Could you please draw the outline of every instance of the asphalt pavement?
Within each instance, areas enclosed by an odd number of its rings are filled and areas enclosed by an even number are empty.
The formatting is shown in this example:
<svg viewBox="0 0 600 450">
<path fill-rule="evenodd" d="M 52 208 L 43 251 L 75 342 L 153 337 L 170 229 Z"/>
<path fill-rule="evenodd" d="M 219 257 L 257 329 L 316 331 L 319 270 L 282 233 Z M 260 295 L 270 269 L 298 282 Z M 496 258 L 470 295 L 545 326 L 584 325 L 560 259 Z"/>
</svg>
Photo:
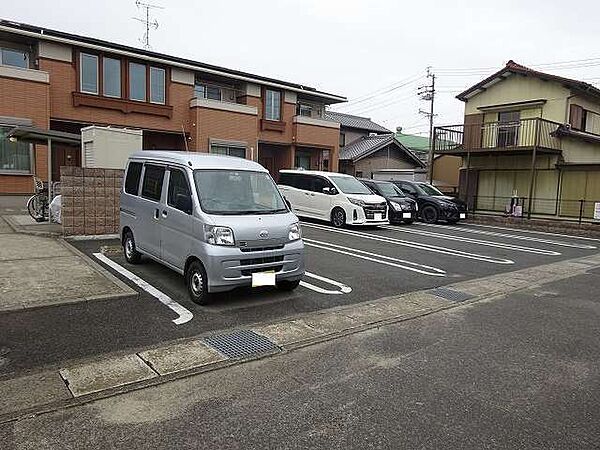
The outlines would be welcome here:
<svg viewBox="0 0 600 450">
<path fill-rule="evenodd" d="M 497 298 L 377 328 L 259 360 L 4 424 L 0 429 L 0 448 L 72 449 L 79 448 L 217 448 L 221 449 L 304 448 L 342 449 L 455 448 L 591 449 L 600 447 L 600 327 L 600 297 L 592 294 L 600 288 L 600 269 L 588 273 Z"/>
<path fill-rule="evenodd" d="M 118 273 L 113 273 L 139 292 L 137 296 L 123 299 L 101 300 L 0 314 L 0 346 L 3 350 L 3 362 L 0 366 L 0 377 L 9 377 L 43 366 L 59 365 L 71 359 L 124 350 L 134 350 L 169 340 L 285 318 L 301 313 L 363 302 L 397 294 L 440 286 L 462 280 L 466 280 L 596 253 L 599 241 L 514 230 L 510 231 L 464 224 L 453 227 L 418 224 L 394 227 L 338 230 L 317 222 L 309 222 L 302 224 L 306 246 L 307 270 L 312 274 L 349 287 L 352 291 L 342 293 L 337 285 L 308 276 L 304 281 L 317 289 L 302 286 L 289 294 L 270 289 L 251 290 L 243 289 L 216 295 L 210 305 L 201 307 L 189 301 L 181 276 L 151 261 L 135 266 L 128 265 L 120 254 L 106 253 L 110 260 L 132 272 L 192 313 L 192 319 L 182 325 L 173 323 L 176 314 L 153 296 Z M 76 247 L 92 258 L 104 246 L 119 246 L 117 241 L 73 241 Z"/>
</svg>

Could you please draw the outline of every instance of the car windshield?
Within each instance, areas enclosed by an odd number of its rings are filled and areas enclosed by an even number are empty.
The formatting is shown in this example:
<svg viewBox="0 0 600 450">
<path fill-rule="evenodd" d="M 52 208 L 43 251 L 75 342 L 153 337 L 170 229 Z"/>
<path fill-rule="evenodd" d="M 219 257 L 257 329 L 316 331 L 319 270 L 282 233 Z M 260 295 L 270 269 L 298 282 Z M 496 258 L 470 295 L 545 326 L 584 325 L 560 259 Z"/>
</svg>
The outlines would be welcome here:
<svg viewBox="0 0 600 450">
<path fill-rule="evenodd" d="M 283 213 L 288 211 L 285 203 L 269 174 L 264 172 L 225 170 L 194 170 L 194 179 L 202 210 L 207 213 L 223 215 L 258 214 L 268 214 Z"/>
<path fill-rule="evenodd" d="M 417 184 L 418 188 L 422 191 L 427 195 L 437 196 L 441 196 L 445 195 L 438 190 L 438 189 L 431 185 L 424 183 L 421 183 Z"/>
<path fill-rule="evenodd" d="M 354 177 L 344 176 L 331 176 L 329 177 L 335 184 L 339 190 L 346 194 L 354 194 L 369 195 L 373 193 L 364 185 Z"/>
<path fill-rule="evenodd" d="M 384 196 L 389 197 L 404 197 L 406 196 L 397 186 L 392 183 L 386 182 L 378 182 L 376 184 L 379 190 Z"/>
</svg>

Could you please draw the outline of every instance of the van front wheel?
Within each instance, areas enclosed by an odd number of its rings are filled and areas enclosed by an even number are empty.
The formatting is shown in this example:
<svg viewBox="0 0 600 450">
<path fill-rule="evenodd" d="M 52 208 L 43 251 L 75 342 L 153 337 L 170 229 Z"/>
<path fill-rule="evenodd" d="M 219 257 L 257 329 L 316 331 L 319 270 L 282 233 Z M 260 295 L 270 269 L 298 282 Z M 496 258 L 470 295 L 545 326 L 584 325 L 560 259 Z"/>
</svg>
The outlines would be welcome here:
<svg viewBox="0 0 600 450">
<path fill-rule="evenodd" d="M 123 244 L 124 254 L 126 261 L 131 264 L 136 264 L 140 263 L 141 259 L 141 254 L 136 250 L 135 241 L 133 235 L 131 231 L 127 231 L 123 240 Z"/>
<path fill-rule="evenodd" d="M 186 282 L 190 299 L 195 303 L 201 305 L 206 305 L 209 301 L 207 278 L 206 273 L 201 263 L 197 261 L 193 261 L 190 265 L 186 274 Z"/>
</svg>

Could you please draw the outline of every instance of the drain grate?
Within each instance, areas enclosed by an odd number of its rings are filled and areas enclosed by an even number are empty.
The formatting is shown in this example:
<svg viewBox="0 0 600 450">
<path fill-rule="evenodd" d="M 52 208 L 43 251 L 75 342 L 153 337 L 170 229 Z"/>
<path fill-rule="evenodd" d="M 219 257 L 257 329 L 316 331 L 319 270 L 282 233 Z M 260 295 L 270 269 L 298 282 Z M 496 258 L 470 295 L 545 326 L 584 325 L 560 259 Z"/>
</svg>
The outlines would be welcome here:
<svg viewBox="0 0 600 450">
<path fill-rule="evenodd" d="M 281 349 L 271 341 L 265 337 L 248 330 L 238 330 L 228 334 L 216 335 L 205 338 L 204 342 L 222 354 L 230 358 L 242 358 L 255 355 L 278 351 Z"/>
<path fill-rule="evenodd" d="M 442 287 L 438 287 L 428 291 L 433 295 L 455 302 L 461 302 L 465 301 L 474 297 L 473 295 L 460 291 Z"/>
</svg>

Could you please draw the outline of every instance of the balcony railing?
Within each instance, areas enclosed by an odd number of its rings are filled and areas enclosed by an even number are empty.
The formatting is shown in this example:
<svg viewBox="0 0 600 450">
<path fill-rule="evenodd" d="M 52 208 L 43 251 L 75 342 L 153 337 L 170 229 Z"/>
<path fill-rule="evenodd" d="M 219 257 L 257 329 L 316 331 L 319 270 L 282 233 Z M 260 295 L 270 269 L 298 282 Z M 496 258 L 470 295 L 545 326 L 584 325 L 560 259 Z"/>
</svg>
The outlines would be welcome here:
<svg viewBox="0 0 600 450">
<path fill-rule="evenodd" d="M 538 148 L 560 150 L 560 140 L 552 135 L 561 124 L 538 118 L 533 118 L 509 122 L 495 122 L 441 126 L 435 128 L 435 153 L 454 153 L 458 154 L 470 151 L 483 151 L 487 149 L 505 149 L 512 150 Z"/>
</svg>

